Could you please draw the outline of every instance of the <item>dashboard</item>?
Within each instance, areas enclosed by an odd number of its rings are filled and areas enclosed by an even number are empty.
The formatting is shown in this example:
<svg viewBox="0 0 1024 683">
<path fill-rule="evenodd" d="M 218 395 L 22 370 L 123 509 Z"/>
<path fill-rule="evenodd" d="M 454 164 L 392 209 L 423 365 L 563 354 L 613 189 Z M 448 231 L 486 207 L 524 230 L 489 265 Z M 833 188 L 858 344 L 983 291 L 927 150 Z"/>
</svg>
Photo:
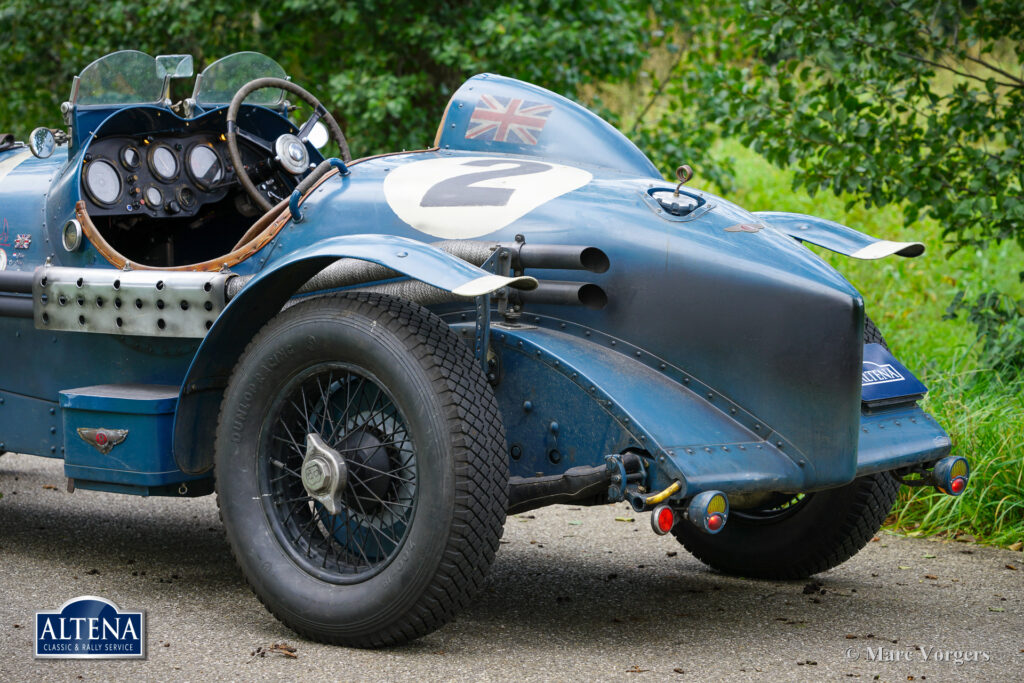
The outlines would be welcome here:
<svg viewBox="0 0 1024 683">
<path fill-rule="evenodd" d="M 105 216 L 189 217 L 195 215 L 203 205 L 222 200 L 235 182 L 233 169 L 227 159 L 226 146 L 221 135 L 213 133 L 190 135 L 155 135 L 110 137 L 94 141 L 85 157 L 82 172 L 82 187 L 88 202 L 90 215 Z"/>
</svg>

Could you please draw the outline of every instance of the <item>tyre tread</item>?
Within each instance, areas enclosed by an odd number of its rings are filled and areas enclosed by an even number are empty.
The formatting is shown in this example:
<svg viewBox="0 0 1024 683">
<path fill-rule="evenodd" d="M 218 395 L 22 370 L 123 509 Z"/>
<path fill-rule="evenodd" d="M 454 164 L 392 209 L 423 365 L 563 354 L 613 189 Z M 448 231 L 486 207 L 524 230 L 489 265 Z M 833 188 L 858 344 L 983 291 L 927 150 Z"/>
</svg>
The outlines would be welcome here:
<svg viewBox="0 0 1024 683">
<path fill-rule="evenodd" d="M 278 612 L 257 593 L 257 597 L 274 616 L 304 637 L 321 642 L 371 648 L 400 644 L 428 634 L 451 620 L 458 611 L 468 606 L 484 584 L 499 545 L 504 526 L 509 473 L 503 424 L 495 395 L 469 348 L 437 316 L 415 303 L 375 293 L 342 293 L 314 297 L 288 307 L 279 317 L 303 315 L 318 308 L 335 314 L 340 308 L 373 317 L 401 340 L 429 375 L 442 401 L 453 436 L 456 478 L 455 509 L 449 537 L 434 578 L 415 604 L 395 624 L 370 634 L 353 636 L 348 631 L 319 624 L 315 630 Z M 240 366 L 271 330 L 277 317 L 249 342 L 235 367 Z M 237 548 L 230 544 L 237 565 L 242 568 Z M 227 417 L 222 412 L 218 419 L 218 435 Z"/>
</svg>

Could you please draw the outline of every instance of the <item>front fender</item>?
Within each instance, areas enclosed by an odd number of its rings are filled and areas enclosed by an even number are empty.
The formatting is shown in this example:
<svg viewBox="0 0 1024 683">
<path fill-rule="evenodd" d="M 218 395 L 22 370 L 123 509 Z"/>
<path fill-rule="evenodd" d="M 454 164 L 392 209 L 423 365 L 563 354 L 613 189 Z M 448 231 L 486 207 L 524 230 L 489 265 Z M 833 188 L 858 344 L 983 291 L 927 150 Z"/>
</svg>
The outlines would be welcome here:
<svg viewBox="0 0 1024 683">
<path fill-rule="evenodd" d="M 810 243 L 853 258 L 868 260 L 880 259 L 893 254 L 909 257 L 920 256 L 926 248 L 919 242 L 898 242 L 879 239 L 833 221 L 803 214 L 780 212 L 754 212 L 755 216 L 768 225 L 781 231 L 799 241 Z"/>
<path fill-rule="evenodd" d="M 301 286 L 340 257 L 374 262 L 408 277 L 461 296 L 472 297 L 484 295 L 506 286 L 536 286 L 533 278 L 511 278 L 492 274 L 425 243 L 397 236 L 368 234 L 333 237 L 289 253 L 248 282 L 221 313 L 199 347 L 180 389 L 173 431 L 173 451 L 176 463 L 182 471 L 192 474 L 207 471 L 213 464 L 213 441 L 221 399 L 234 365 L 249 341 L 276 314 Z"/>
</svg>

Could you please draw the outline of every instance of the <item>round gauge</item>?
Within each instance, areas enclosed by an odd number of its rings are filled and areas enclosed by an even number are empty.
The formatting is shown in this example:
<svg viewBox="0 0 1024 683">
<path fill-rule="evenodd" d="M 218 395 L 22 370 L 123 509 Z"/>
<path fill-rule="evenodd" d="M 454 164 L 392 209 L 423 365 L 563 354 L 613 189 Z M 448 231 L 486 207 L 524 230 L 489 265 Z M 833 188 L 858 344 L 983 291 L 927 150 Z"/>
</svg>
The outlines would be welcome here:
<svg viewBox="0 0 1024 683">
<path fill-rule="evenodd" d="M 212 148 L 201 144 L 195 146 L 188 152 L 187 167 L 190 175 L 194 181 L 200 188 L 208 190 L 217 184 L 223 178 L 223 167 L 220 157 Z"/>
<path fill-rule="evenodd" d="M 179 171 L 178 160 L 171 148 L 165 145 L 157 145 L 151 151 L 149 155 L 149 164 L 152 171 L 157 178 L 164 181 L 170 181 L 177 177 Z"/>
<path fill-rule="evenodd" d="M 120 197 L 122 193 L 122 181 L 118 172 L 112 163 L 104 159 L 98 159 L 86 164 L 84 174 L 84 185 L 88 194 L 96 203 L 109 206 L 115 203 Z"/>
<path fill-rule="evenodd" d="M 196 205 L 196 196 L 193 190 L 187 186 L 183 186 L 178 190 L 177 195 L 178 201 L 182 209 L 189 209 Z"/>
<path fill-rule="evenodd" d="M 163 195 L 159 188 L 152 185 L 146 188 L 144 196 L 146 204 L 154 208 L 159 208 L 163 203 Z"/>
<path fill-rule="evenodd" d="M 120 159 L 122 164 L 126 169 L 131 170 L 137 169 L 141 162 L 141 156 L 137 148 L 131 145 L 124 146 L 120 153 Z"/>
</svg>

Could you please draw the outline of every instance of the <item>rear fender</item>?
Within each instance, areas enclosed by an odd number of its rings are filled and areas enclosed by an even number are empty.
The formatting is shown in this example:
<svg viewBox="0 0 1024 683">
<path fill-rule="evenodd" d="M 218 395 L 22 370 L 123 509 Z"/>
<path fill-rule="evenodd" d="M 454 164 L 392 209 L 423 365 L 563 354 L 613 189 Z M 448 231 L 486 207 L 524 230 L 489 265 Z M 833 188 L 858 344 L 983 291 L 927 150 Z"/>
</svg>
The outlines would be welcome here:
<svg viewBox="0 0 1024 683">
<path fill-rule="evenodd" d="M 906 257 L 915 257 L 921 255 L 926 248 L 919 242 L 898 242 L 878 239 L 838 223 L 809 215 L 781 212 L 756 212 L 754 215 L 767 224 L 802 242 L 807 242 L 853 258 L 868 260 L 878 259 L 895 254 Z"/>
<path fill-rule="evenodd" d="M 351 258 L 373 262 L 391 269 L 408 277 L 461 296 L 477 297 L 510 285 L 522 285 L 524 278 L 508 278 L 489 273 L 441 250 L 421 242 L 391 235 L 350 235 L 330 238 L 292 252 L 255 277 L 235 296 L 217 319 L 197 351 L 180 390 L 174 424 L 173 451 L 176 463 L 182 471 L 192 474 L 207 471 L 213 464 L 213 442 L 222 396 L 233 368 L 245 347 L 256 334 L 309 279 L 340 258 Z"/>
<path fill-rule="evenodd" d="M 496 389 L 510 450 L 510 468 L 512 476 L 529 477 L 561 473 L 574 466 L 603 466 L 605 456 L 633 450 L 649 453 L 647 489 L 662 490 L 678 480 L 683 486 L 672 498 L 678 501 L 710 488 L 728 491 L 802 490 L 815 476 L 815 464 L 758 418 L 701 381 L 637 348 L 589 330 L 590 337 L 530 326 L 509 326 L 491 323 L 491 349 L 500 355 L 501 380 Z M 474 334 L 471 323 L 451 325 L 468 338 Z"/>
</svg>

